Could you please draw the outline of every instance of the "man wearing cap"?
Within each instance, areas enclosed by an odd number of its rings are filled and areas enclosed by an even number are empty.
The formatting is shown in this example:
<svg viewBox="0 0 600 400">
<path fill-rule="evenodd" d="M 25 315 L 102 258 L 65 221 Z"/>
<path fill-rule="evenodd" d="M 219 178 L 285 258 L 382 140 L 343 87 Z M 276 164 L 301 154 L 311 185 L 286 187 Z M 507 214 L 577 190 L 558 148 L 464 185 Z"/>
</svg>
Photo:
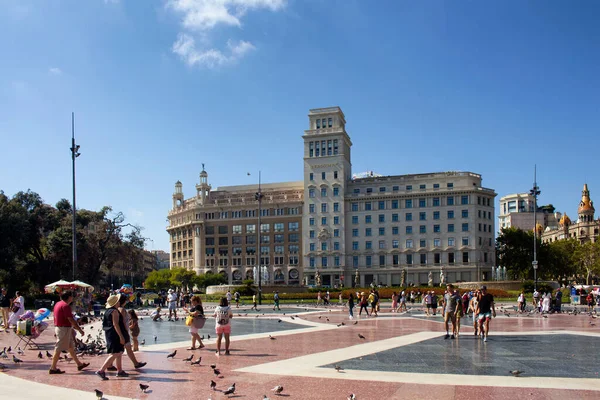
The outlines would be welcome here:
<svg viewBox="0 0 600 400">
<path fill-rule="evenodd" d="M 57 302 L 54 308 L 54 315 L 55 335 L 57 339 L 51 366 L 49 370 L 49 374 L 62 374 L 65 372 L 57 368 L 57 364 L 61 355 L 61 351 L 68 351 L 70 355 L 76 363 L 79 372 L 91 364 L 84 363 L 79 360 L 75 352 L 75 345 L 74 336 L 72 330 L 75 329 L 83 336 L 84 332 L 75 320 L 70 305 L 74 298 L 73 292 L 67 290 L 61 293 L 61 301 Z"/>
<path fill-rule="evenodd" d="M 480 330 L 481 335 L 484 342 L 487 342 L 487 338 L 489 333 L 489 323 L 492 317 L 496 317 L 496 314 L 494 302 L 493 295 L 487 293 L 487 288 L 485 285 L 480 288 L 481 295 L 477 307 L 476 311 L 478 315 Z"/>
<path fill-rule="evenodd" d="M 168 320 L 172 322 L 172 314 L 177 322 L 178 319 L 176 310 L 177 306 L 177 294 L 172 290 L 174 289 L 169 289 L 167 297 L 168 307 L 169 311 L 169 315 Z"/>
<path fill-rule="evenodd" d="M 3 327 L 8 330 L 10 299 L 7 293 L 7 289 L 6 288 L 2 288 L 0 294 L 0 307 L 3 320 Z"/>
</svg>

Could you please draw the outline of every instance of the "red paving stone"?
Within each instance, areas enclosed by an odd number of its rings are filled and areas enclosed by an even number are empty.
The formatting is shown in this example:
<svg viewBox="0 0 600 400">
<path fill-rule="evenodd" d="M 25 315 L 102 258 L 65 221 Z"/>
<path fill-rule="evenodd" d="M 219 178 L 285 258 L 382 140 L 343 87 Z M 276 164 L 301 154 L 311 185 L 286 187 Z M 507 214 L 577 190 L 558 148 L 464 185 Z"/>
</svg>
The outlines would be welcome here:
<svg viewBox="0 0 600 400">
<path fill-rule="evenodd" d="M 218 382 L 218 390 L 225 390 L 231 383 L 236 382 L 236 398 L 261 399 L 264 394 L 272 399 L 284 396 L 274 396 L 270 389 L 279 384 L 284 386 L 283 394 L 290 398 L 307 399 L 344 399 L 351 391 L 360 399 L 505 399 L 510 400 L 523 398 L 548 399 L 568 398 L 575 399 L 600 399 L 600 392 L 572 390 L 469 386 L 469 378 L 452 385 L 418 384 L 390 382 L 353 381 L 327 378 L 270 375 L 268 370 L 263 373 L 236 372 L 237 369 L 381 340 L 423 331 L 442 332 L 443 326 L 440 319 L 393 317 L 386 316 L 361 319 L 357 325 L 347 319 L 346 312 L 326 312 L 307 316 L 307 320 L 334 326 L 343 321 L 347 326 L 328 330 L 294 334 L 289 331 L 273 340 L 267 338 L 236 340 L 234 327 L 231 356 L 215 356 L 213 343 L 203 350 L 192 353 L 203 356 L 201 366 L 192 366 L 181 360 L 193 352 L 180 348 L 175 360 L 166 360 L 167 351 L 158 352 L 154 351 L 137 353 L 139 360 L 148 362 L 148 366 L 139 371 L 133 370 L 130 360 L 124 356 L 124 368 L 132 375 L 128 378 L 115 378 L 113 373 L 108 373 L 110 381 L 102 382 L 93 373 L 104 361 L 106 356 L 82 358 L 92 364 L 85 372 L 77 372 L 75 363 L 60 362 L 59 368 L 68 371 L 63 375 L 48 376 L 49 359 L 37 360 L 38 351 L 27 350 L 22 365 L 14 366 L 7 360 L 1 360 L 10 367 L 5 374 L 41 383 L 92 392 L 94 388 L 102 389 L 107 399 L 112 395 L 127 397 L 164 399 L 187 398 L 193 393 L 193 398 L 206 399 L 228 398 L 219 391 L 210 391 L 209 386 L 211 378 Z M 592 327 L 588 316 L 552 315 L 548 318 L 535 317 L 515 317 L 513 312 L 512 317 L 500 317 L 492 321 L 492 331 L 506 331 L 523 332 L 557 330 L 571 330 L 600 332 L 597 326 Z M 36 341 L 52 352 L 53 330 L 51 326 Z M 15 346 L 18 340 L 14 334 L 0 332 L 0 348 L 10 345 Z M 215 379 L 209 364 L 214 364 L 222 371 L 222 377 Z M 138 384 L 149 382 L 150 389 L 147 394 L 141 393 Z M 463 336 L 474 332 L 463 320 Z M 358 338 L 358 332 L 367 338 L 363 341 Z M 354 358 L 350 352 L 347 358 Z"/>
</svg>

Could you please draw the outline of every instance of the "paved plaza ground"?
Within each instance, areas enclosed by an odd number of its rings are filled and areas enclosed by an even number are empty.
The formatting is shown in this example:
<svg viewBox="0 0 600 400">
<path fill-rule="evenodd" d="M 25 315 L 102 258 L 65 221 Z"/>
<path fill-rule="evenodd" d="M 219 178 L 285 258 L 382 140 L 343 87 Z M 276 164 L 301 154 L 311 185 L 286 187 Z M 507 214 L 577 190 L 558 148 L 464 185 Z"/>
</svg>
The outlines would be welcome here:
<svg viewBox="0 0 600 400">
<path fill-rule="evenodd" d="M 146 368 L 135 370 L 124 355 L 124 369 L 130 373 L 129 378 L 116 378 L 114 373 L 108 373 L 110 380 L 102 382 L 95 374 L 107 355 L 83 357 L 92 366 L 78 373 L 74 363 L 60 362 L 59 367 L 67 372 L 62 375 L 48 375 L 49 359 L 38 359 L 38 351 L 30 350 L 19 356 L 24 362 L 16 366 L 10 360 L 0 360 L 7 368 L 0 375 L 0 398 L 46 399 L 50 398 L 95 399 L 94 389 L 101 389 L 105 399 L 133 398 L 146 399 L 263 399 L 264 394 L 271 399 L 347 399 L 351 392 L 360 400 L 369 399 L 596 399 L 600 398 L 600 363 L 596 357 L 600 341 L 600 320 L 586 314 L 516 315 L 511 305 L 505 305 L 508 315 L 500 311 L 493 321 L 489 340 L 485 343 L 474 336 L 471 321 L 463 317 L 461 335 L 456 339 L 446 339 L 441 316 L 426 317 L 420 307 L 409 308 L 409 313 L 391 313 L 385 303 L 379 317 L 348 319 L 347 310 L 341 307 L 321 308 L 286 306 L 276 314 L 267 306 L 257 313 L 246 307 L 234 309 L 231 356 L 215 356 L 214 323 L 210 319 L 200 333 L 205 336 L 206 349 L 186 351 L 190 344 L 189 334 L 183 322 L 153 322 L 145 317 L 140 323 L 140 339 L 147 340 L 136 357 L 149 363 Z M 18 338 L 11 332 L 0 332 L 0 348 L 17 345 Z M 52 352 L 53 328 L 48 328 L 36 342 Z M 200 366 L 192 366 L 182 359 L 192 354 L 203 357 Z M 99 324 L 86 325 L 85 332 L 97 335 Z M 237 391 L 228 397 L 222 392 L 235 382 Z M 279 397 L 270 390 L 278 384 L 285 388 Z M 222 375 L 216 378 L 209 364 L 216 364 Z M 513 377 L 508 371 L 517 369 L 524 371 L 521 377 Z M 166 355 L 177 348 L 176 359 L 167 359 Z M 141 382 L 151 387 L 145 394 L 139 388 Z M 217 390 L 213 391 L 209 386 L 211 379 L 217 382 Z"/>
</svg>

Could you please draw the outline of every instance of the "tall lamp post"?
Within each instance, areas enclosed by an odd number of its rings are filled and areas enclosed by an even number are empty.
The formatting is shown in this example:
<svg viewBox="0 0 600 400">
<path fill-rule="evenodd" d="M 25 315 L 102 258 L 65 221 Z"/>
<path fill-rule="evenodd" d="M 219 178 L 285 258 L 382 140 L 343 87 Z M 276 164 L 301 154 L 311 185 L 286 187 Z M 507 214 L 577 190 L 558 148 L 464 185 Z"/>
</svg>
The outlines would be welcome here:
<svg viewBox="0 0 600 400">
<path fill-rule="evenodd" d="M 259 171 L 259 181 L 258 190 L 255 194 L 255 198 L 258 202 L 258 216 L 257 239 L 257 254 L 258 276 L 258 304 L 262 306 L 262 280 L 261 245 L 261 207 L 263 195 L 261 189 L 261 171 Z"/>
<path fill-rule="evenodd" d="M 75 166 L 75 162 L 76 158 L 80 156 L 79 150 L 80 146 L 75 144 L 74 129 L 74 112 L 72 112 L 72 145 L 71 149 L 72 163 L 72 187 L 73 191 L 72 224 L 72 280 L 75 281 L 75 273 L 77 265 L 77 251 L 76 228 L 76 191 Z"/>
<path fill-rule="evenodd" d="M 537 180 L 536 175 L 537 169 L 535 164 L 534 169 L 534 187 L 530 190 L 530 194 L 534 197 L 534 235 L 533 260 L 532 264 L 534 271 L 534 290 L 537 291 L 537 271 L 538 267 L 537 254 L 537 197 L 541 192 L 537 184 Z"/>
</svg>

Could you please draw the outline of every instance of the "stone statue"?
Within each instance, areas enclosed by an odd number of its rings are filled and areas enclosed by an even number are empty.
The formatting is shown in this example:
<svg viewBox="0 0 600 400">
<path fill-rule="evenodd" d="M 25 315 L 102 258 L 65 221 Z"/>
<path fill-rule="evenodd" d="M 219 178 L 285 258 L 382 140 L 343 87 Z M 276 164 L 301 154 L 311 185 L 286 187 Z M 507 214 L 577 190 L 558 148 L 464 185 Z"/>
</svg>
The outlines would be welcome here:
<svg viewBox="0 0 600 400">
<path fill-rule="evenodd" d="M 357 268 L 355 275 L 355 285 L 358 287 L 360 284 L 360 278 L 358 269 Z"/>
<path fill-rule="evenodd" d="M 317 271 L 315 275 L 315 282 L 317 287 L 320 287 L 321 285 L 321 277 L 319 271 Z"/>
<path fill-rule="evenodd" d="M 430 271 L 428 275 L 428 285 L 429 287 L 433 287 L 433 275 L 431 271 Z"/>
<path fill-rule="evenodd" d="M 401 273 L 401 278 L 400 287 L 405 287 L 406 285 L 406 270 L 403 269 Z"/>
<path fill-rule="evenodd" d="M 446 282 L 445 276 L 443 268 L 441 268 L 440 271 L 440 286 L 444 286 Z"/>
</svg>

